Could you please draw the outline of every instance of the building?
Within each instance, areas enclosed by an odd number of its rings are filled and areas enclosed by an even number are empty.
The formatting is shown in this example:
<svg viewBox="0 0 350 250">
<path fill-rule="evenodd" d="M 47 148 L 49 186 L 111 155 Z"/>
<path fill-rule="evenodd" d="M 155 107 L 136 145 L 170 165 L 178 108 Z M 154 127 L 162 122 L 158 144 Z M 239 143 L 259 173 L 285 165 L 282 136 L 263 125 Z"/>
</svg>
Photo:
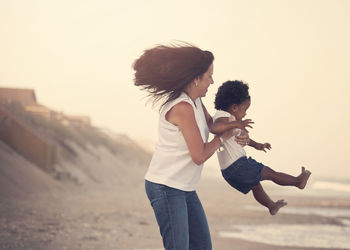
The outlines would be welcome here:
<svg viewBox="0 0 350 250">
<path fill-rule="evenodd" d="M 24 110 L 33 114 L 39 115 L 46 118 L 50 120 L 53 119 L 59 120 L 62 124 L 66 125 L 70 125 L 78 127 L 83 127 L 91 125 L 90 117 L 86 116 L 76 116 L 63 114 L 63 112 L 56 112 L 38 103 L 36 97 L 34 89 L 4 88 L 0 88 L 0 104 L 10 104 L 15 102 L 19 103 L 23 106 Z"/>
<path fill-rule="evenodd" d="M 52 113 L 52 111 L 48 108 L 42 105 L 37 103 L 35 92 L 33 89 L 29 89 L 9 88 L 0 88 L 0 104 L 10 104 L 16 102 L 21 104 L 25 110 L 26 111 L 34 114 L 39 115 L 48 119 L 51 119 Z"/>
<path fill-rule="evenodd" d="M 63 125 L 68 126 L 82 127 L 91 126 L 91 124 L 90 117 L 86 116 L 79 116 L 67 115 L 62 112 L 53 112 L 53 118 L 56 120 L 60 121 Z"/>
<path fill-rule="evenodd" d="M 8 104 L 13 102 L 17 102 L 20 103 L 23 107 L 28 106 L 33 106 L 37 105 L 37 102 L 34 90 L 32 89 L 27 89 L 7 88 L 0 88 L 0 102 L 3 104 Z"/>
</svg>

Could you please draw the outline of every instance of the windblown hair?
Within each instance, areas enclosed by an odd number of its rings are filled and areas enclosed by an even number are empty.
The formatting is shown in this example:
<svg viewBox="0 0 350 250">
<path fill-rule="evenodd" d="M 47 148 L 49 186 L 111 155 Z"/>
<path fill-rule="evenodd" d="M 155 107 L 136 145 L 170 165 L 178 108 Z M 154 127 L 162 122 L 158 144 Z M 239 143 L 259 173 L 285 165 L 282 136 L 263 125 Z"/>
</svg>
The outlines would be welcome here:
<svg viewBox="0 0 350 250">
<path fill-rule="evenodd" d="M 220 86 L 216 95 L 214 105 L 215 103 L 215 108 L 218 110 L 228 111 L 229 108 L 234 104 L 240 105 L 241 104 L 245 101 L 249 99 L 250 99 L 249 91 L 249 87 L 248 84 L 244 83 L 245 82 L 234 80 L 236 81 L 227 81 Z"/>
<path fill-rule="evenodd" d="M 134 82 L 136 86 L 141 86 L 142 90 L 147 90 L 150 95 L 154 97 L 154 104 L 161 99 L 166 98 L 162 106 L 170 101 L 175 99 L 180 96 L 188 84 L 192 83 L 197 77 L 201 77 L 208 69 L 214 60 L 214 57 L 212 53 L 208 51 L 204 51 L 192 45 L 186 43 L 185 45 L 172 45 L 168 46 L 160 45 L 144 51 L 144 53 L 134 62 L 133 67 L 135 74 Z"/>
</svg>

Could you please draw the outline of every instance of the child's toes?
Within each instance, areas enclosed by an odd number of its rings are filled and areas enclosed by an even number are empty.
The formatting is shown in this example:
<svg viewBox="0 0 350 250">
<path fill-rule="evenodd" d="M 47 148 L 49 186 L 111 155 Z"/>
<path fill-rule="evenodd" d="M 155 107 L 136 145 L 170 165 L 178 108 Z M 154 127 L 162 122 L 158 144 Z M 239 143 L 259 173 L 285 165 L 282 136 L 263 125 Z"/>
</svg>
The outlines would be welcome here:
<svg viewBox="0 0 350 250">
<path fill-rule="evenodd" d="M 306 185 L 311 174 L 311 172 L 307 170 L 305 170 L 305 167 L 301 175 L 300 176 L 301 180 L 299 186 L 300 189 L 304 189 Z"/>
<path fill-rule="evenodd" d="M 280 204 L 280 207 L 282 207 L 288 204 L 283 200 L 279 200 L 276 202 L 279 206 Z"/>
<path fill-rule="evenodd" d="M 286 204 L 288 203 L 284 202 L 284 200 L 279 200 L 273 204 L 275 205 L 270 208 L 269 209 L 271 215 L 273 215 L 277 214 L 277 213 L 281 207 L 282 208 L 284 206 L 288 205 Z"/>
</svg>

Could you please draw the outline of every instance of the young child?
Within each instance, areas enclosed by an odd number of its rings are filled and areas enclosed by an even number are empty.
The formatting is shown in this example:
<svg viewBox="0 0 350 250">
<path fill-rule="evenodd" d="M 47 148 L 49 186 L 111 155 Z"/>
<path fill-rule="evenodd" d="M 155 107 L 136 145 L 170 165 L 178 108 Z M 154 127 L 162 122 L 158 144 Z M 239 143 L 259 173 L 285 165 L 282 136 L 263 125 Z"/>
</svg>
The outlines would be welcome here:
<svg viewBox="0 0 350 250">
<path fill-rule="evenodd" d="M 272 169 L 256 161 L 250 157 L 247 159 L 245 149 L 235 141 L 234 136 L 227 140 L 222 145 L 223 149 L 217 153 L 223 177 L 231 186 L 245 194 L 252 190 L 255 198 L 259 203 L 268 208 L 271 215 L 275 215 L 279 209 L 287 204 L 284 200 L 272 201 L 262 188 L 260 181 L 265 180 L 270 180 L 279 185 L 293 186 L 304 189 L 311 173 L 311 172 L 302 167 L 300 176 L 295 177 L 284 173 L 276 172 Z M 215 102 L 215 107 L 217 111 L 213 118 L 213 127 L 212 132 L 216 133 L 220 133 L 227 129 L 235 127 L 235 121 L 241 121 L 245 117 L 246 112 L 250 105 L 249 86 L 241 81 L 227 81 L 220 86 L 216 95 Z M 258 143 L 250 139 L 248 145 L 258 150 L 266 151 L 271 149 L 270 143 Z M 238 133 L 245 133 L 245 130 L 236 129 Z M 248 119 L 242 122 L 253 123 Z"/>
</svg>

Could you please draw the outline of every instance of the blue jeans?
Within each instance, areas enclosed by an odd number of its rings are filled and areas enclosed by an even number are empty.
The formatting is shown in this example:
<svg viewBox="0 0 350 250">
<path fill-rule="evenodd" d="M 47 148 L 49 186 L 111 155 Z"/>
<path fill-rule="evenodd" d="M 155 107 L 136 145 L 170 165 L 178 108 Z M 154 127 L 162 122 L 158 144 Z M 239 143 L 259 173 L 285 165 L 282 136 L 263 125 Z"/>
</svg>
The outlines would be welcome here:
<svg viewBox="0 0 350 250">
<path fill-rule="evenodd" d="M 188 192 L 169 187 L 161 184 L 150 182 L 146 180 L 145 185 L 146 192 L 152 206 L 159 226 L 161 235 L 163 240 L 163 244 L 166 250 L 211 250 L 212 246 L 209 229 L 205 213 L 196 192 L 192 191 Z"/>
</svg>

